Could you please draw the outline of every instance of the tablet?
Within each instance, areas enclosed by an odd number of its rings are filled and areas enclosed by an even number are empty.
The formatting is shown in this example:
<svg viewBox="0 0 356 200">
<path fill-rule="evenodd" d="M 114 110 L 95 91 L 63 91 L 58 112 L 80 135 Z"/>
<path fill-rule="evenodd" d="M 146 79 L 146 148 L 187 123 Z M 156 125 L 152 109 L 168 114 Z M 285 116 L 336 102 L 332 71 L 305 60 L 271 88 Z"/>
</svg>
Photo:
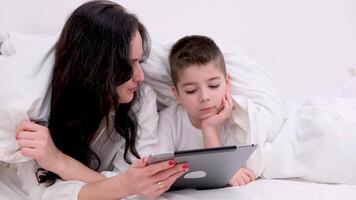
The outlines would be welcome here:
<svg viewBox="0 0 356 200">
<path fill-rule="evenodd" d="M 187 162 L 189 165 L 189 171 L 184 174 L 175 181 L 170 190 L 177 190 L 190 188 L 193 189 L 207 189 L 220 188 L 226 186 L 230 179 L 247 160 L 252 153 L 256 149 L 257 145 L 252 144 L 250 145 L 245 145 L 229 146 L 213 148 L 178 151 L 173 153 L 158 154 L 149 156 L 148 163 L 150 164 L 171 159 L 175 159 L 176 163 L 182 163 Z"/>
</svg>

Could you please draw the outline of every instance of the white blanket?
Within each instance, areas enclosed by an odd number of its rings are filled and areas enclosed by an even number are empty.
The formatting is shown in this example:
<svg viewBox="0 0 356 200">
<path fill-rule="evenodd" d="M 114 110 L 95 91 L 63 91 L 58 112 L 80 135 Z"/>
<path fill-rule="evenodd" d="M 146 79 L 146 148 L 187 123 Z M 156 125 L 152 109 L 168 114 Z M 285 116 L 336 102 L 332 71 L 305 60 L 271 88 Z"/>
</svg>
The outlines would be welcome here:
<svg viewBox="0 0 356 200">
<path fill-rule="evenodd" d="M 215 200 L 219 199 L 226 200 L 286 200 L 284 199 L 293 200 L 336 200 L 334 199 L 343 200 L 356 200 L 356 185 L 331 185 L 289 180 L 258 180 L 245 186 L 224 188 L 211 190 L 185 190 L 166 193 L 161 196 L 158 200 Z M 145 198 L 136 197 L 128 198 L 129 200 L 141 200 Z"/>
<path fill-rule="evenodd" d="M 8 56 L 0 56 L 0 142 L 0 160 L 11 163 L 29 160 L 21 155 L 15 137 L 15 128 L 22 120 L 26 119 L 43 120 L 47 119 L 49 111 L 49 91 L 50 82 L 53 66 L 53 54 L 52 52 L 58 36 L 46 37 L 37 40 L 36 37 L 23 36 L 19 34 L 11 34 L 4 44 L 8 45 L 6 49 L 2 46 L 2 53 Z"/>
<path fill-rule="evenodd" d="M 266 168 L 263 174 L 266 178 L 283 178 L 298 177 L 307 180 L 328 183 L 343 183 L 356 184 L 356 98 L 345 98 L 333 97 L 335 98 L 310 99 L 297 109 L 289 114 L 286 122 L 282 130 L 278 136 L 273 142 L 268 156 Z"/>
</svg>

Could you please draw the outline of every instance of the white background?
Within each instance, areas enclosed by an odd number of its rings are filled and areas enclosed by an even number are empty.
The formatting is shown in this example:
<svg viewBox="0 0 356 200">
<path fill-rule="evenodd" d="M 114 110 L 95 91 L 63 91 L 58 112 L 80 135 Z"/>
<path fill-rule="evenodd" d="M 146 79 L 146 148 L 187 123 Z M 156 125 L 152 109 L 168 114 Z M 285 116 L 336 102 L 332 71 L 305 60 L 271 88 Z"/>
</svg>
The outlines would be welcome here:
<svg viewBox="0 0 356 200">
<path fill-rule="evenodd" d="M 148 1 L 142 0 L 123 0 L 118 2 L 137 15 L 146 26 L 153 40 L 162 43 L 173 42 L 183 35 L 190 34 L 202 34 L 207 35 L 217 40 L 223 40 L 230 43 L 243 46 L 275 77 L 284 94 L 292 96 L 309 95 L 328 95 L 350 78 L 350 69 L 356 69 L 356 1 L 352 0 L 226 0 L 152 0 Z M 66 18 L 70 12 L 84 1 L 80 0 L 33 0 L 29 1 L 23 0 L 0 0 L 0 34 L 9 31 L 16 31 L 26 33 L 54 33 L 59 32 Z"/>
</svg>

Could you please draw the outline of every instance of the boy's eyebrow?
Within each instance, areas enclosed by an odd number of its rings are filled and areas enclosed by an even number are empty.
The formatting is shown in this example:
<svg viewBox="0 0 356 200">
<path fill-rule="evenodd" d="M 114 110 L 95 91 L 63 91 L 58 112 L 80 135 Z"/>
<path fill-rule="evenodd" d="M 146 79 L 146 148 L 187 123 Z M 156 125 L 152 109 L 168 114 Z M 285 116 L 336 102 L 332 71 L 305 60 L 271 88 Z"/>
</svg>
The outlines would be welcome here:
<svg viewBox="0 0 356 200">
<path fill-rule="evenodd" d="M 196 84 L 195 82 L 189 82 L 182 84 L 182 88 L 183 87 Z M 220 76 L 216 76 L 216 77 L 209 78 L 208 81 L 219 80 L 222 78 Z"/>
<path fill-rule="evenodd" d="M 218 80 L 216 79 L 221 79 L 221 77 L 220 76 L 214 77 L 213 77 L 207 80 L 209 81 Z"/>
<path fill-rule="evenodd" d="M 191 85 L 194 85 L 196 83 L 192 82 L 190 82 L 182 84 L 182 88 L 183 87 Z"/>
</svg>

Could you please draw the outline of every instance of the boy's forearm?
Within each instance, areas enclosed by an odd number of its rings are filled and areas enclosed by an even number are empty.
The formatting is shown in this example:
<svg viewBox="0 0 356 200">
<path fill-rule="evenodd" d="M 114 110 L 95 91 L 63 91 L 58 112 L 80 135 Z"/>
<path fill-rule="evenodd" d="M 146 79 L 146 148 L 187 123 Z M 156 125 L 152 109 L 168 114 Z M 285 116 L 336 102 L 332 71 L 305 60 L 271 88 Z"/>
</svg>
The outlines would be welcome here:
<svg viewBox="0 0 356 200">
<path fill-rule="evenodd" d="M 105 179 L 106 177 L 103 175 L 91 169 L 80 162 L 69 156 L 62 153 L 60 161 L 61 159 L 61 161 L 58 166 L 56 171 L 53 172 L 57 173 L 63 180 L 75 180 L 80 181 L 85 183 L 89 183 Z"/>
<path fill-rule="evenodd" d="M 214 127 L 210 127 L 212 128 L 203 128 L 202 130 L 203 134 L 203 138 L 204 146 L 205 148 L 216 147 L 220 147 L 221 145 L 220 139 L 219 136 L 218 128 Z"/>
</svg>

